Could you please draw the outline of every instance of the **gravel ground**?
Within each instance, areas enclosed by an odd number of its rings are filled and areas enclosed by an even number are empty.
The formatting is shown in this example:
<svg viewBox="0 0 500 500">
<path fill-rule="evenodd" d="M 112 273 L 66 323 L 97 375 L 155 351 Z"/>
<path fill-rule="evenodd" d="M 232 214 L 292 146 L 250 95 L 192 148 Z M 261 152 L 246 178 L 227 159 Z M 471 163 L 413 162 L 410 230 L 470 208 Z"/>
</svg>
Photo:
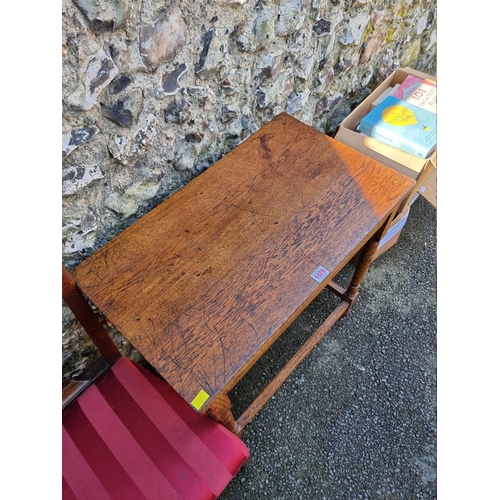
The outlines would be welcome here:
<svg viewBox="0 0 500 500">
<path fill-rule="evenodd" d="M 340 320 L 247 426 L 242 438 L 251 451 L 251 462 L 237 474 L 219 500 L 261 499 L 309 500 L 336 499 L 436 499 L 436 210 L 421 197 L 415 201 L 398 243 L 374 262 L 364 280 L 358 301 L 346 317 Z M 281 337 L 230 394 L 236 418 L 328 313 L 337 299 L 325 290 Z M 350 263 L 336 280 L 346 286 L 353 268 Z"/>
</svg>

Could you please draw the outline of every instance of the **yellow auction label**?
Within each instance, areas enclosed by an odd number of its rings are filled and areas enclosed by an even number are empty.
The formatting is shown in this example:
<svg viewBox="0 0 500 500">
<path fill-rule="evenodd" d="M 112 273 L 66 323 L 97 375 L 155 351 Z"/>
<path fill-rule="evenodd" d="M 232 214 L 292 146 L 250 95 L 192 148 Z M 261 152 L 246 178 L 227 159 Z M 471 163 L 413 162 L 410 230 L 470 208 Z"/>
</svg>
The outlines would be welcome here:
<svg viewBox="0 0 500 500">
<path fill-rule="evenodd" d="M 191 404 L 196 410 L 200 410 L 200 409 L 210 396 L 203 389 L 201 390 L 200 390 L 196 397 L 192 400 Z"/>
</svg>

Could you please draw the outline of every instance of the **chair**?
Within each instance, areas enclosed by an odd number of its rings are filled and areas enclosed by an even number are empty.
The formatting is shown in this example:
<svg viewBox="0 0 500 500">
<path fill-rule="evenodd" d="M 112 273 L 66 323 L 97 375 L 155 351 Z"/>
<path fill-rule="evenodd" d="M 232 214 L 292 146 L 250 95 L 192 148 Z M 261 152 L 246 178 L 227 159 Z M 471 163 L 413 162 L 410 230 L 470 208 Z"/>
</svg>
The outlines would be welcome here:
<svg viewBox="0 0 500 500">
<path fill-rule="evenodd" d="M 63 298 L 87 332 L 110 366 L 83 390 L 76 383 L 72 401 L 63 408 L 62 425 L 62 499 L 104 499 L 210 499 L 217 498 L 249 457 L 249 450 L 240 439 L 206 414 L 199 415 L 164 381 L 131 360 L 122 356 L 94 313 L 70 274 L 63 266 Z"/>
</svg>

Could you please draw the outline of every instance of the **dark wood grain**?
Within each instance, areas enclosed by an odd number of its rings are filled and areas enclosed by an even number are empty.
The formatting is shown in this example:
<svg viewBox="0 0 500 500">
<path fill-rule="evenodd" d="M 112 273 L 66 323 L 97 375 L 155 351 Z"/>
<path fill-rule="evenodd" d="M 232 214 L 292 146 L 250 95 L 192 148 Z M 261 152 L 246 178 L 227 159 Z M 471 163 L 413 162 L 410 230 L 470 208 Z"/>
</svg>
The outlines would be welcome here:
<svg viewBox="0 0 500 500">
<path fill-rule="evenodd" d="M 206 411 L 218 395 L 227 393 L 332 278 L 384 223 L 414 184 L 413 180 L 384 166 L 285 114 L 281 114 L 195 179 L 79 265 L 73 273 L 83 291 L 132 344 L 187 401 L 191 402 L 202 389 L 210 396 L 200 411 Z M 319 266 L 325 267 L 329 274 L 321 284 L 310 277 Z"/>
</svg>

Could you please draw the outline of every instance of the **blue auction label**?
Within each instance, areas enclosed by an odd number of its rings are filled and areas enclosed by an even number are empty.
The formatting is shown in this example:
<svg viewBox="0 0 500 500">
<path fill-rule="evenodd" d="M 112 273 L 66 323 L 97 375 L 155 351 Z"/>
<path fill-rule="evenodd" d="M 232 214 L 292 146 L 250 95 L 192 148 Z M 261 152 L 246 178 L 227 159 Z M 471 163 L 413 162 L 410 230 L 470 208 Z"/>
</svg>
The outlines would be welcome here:
<svg viewBox="0 0 500 500">
<path fill-rule="evenodd" d="M 313 279 L 320 283 L 321 282 L 325 279 L 324 278 L 328 275 L 328 271 L 324 268 L 325 267 L 319 266 L 314 272 L 311 276 Z"/>
</svg>

